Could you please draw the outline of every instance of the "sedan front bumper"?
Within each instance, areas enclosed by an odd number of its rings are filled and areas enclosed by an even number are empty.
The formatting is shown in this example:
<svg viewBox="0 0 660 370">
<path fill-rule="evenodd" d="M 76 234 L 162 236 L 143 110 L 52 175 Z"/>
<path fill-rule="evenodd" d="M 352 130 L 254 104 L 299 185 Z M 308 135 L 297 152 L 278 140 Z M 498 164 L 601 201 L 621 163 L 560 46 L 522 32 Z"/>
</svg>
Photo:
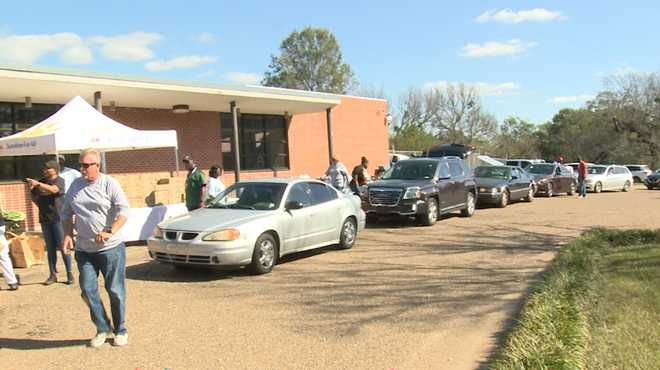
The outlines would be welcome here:
<svg viewBox="0 0 660 370">
<path fill-rule="evenodd" d="M 188 242 L 184 241 L 178 241 L 152 237 L 147 242 L 149 253 L 152 258 L 160 262 L 176 264 L 225 267 L 232 266 L 238 267 L 250 264 L 252 257 L 254 245 L 243 239 L 239 239 L 232 241 L 226 241 L 208 242 L 197 240 Z"/>
<path fill-rule="evenodd" d="M 502 194 L 501 192 L 493 193 L 480 192 L 478 195 L 478 204 L 491 204 L 498 203 L 500 202 L 502 198 Z"/>
</svg>

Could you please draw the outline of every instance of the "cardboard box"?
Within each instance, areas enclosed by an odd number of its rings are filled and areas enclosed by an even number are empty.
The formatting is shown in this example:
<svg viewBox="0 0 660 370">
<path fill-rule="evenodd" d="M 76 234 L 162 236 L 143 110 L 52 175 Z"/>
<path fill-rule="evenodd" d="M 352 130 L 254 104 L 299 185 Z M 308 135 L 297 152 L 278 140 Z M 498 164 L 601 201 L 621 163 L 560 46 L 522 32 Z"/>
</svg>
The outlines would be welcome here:
<svg viewBox="0 0 660 370">
<path fill-rule="evenodd" d="M 22 235 L 16 235 L 8 240 L 9 244 L 9 253 L 15 268 L 30 268 L 32 265 L 45 264 L 45 244 L 41 236 L 21 234 Z"/>
</svg>

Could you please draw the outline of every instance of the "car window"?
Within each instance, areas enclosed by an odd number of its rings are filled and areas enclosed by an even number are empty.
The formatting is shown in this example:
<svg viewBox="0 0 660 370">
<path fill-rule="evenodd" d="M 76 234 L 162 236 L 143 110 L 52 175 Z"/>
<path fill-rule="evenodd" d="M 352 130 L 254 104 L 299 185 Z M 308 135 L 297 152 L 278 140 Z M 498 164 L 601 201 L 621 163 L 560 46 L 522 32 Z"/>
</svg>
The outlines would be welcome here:
<svg viewBox="0 0 660 370">
<path fill-rule="evenodd" d="M 519 165 L 519 161 L 515 161 L 510 160 L 506 161 L 506 165 L 511 166 L 517 166 Z"/>
<path fill-rule="evenodd" d="M 208 206 L 210 208 L 250 209 L 255 210 L 271 210 L 276 209 L 279 205 L 287 184 L 271 183 L 238 183 L 231 186 L 217 196 Z"/>
<path fill-rule="evenodd" d="M 463 175 L 463 169 L 459 162 L 457 161 L 449 161 L 449 170 L 451 177 L 459 177 Z"/>
<path fill-rule="evenodd" d="M 302 203 L 306 207 L 312 205 L 311 190 L 308 183 L 302 182 L 303 183 L 298 183 L 292 186 L 290 190 L 289 194 L 287 198 L 287 202 L 298 202 Z"/>
<path fill-rule="evenodd" d="M 449 178 L 450 176 L 449 169 L 447 163 L 443 162 L 438 165 L 438 171 L 439 175 L 437 175 L 441 178 Z"/>
<path fill-rule="evenodd" d="M 313 205 L 324 203 L 338 198 L 337 193 L 324 184 L 316 183 L 309 183 L 309 187 L 311 191 L 311 200 Z"/>
<path fill-rule="evenodd" d="M 513 168 L 511 172 L 512 177 L 516 177 L 518 179 L 522 179 L 522 175 L 521 174 L 517 168 Z"/>
</svg>

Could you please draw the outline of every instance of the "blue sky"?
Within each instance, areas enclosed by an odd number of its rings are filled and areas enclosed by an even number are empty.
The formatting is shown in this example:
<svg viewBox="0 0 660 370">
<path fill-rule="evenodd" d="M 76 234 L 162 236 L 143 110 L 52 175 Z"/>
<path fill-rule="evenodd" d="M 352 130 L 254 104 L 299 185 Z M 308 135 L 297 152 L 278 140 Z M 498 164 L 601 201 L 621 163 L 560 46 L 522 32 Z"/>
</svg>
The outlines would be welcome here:
<svg viewBox="0 0 660 370">
<path fill-rule="evenodd" d="M 394 107 L 407 88 L 431 86 L 445 82 L 462 82 L 479 87 L 486 108 L 501 119 L 513 114 L 538 123 L 548 120 L 562 107 L 577 107 L 600 90 L 605 76 L 626 72 L 656 72 L 660 70 L 660 48 L 658 26 L 660 4 L 656 1 L 537 1 L 471 1 L 467 2 L 427 1 L 392 2 L 374 1 L 290 1 L 268 2 L 246 1 L 116 1 L 108 2 L 80 1 L 33 1 L 27 2 L 8 2 L 2 5 L 0 20 L 0 63 L 60 67 L 69 69 L 223 83 L 255 83 L 259 80 L 280 43 L 292 30 L 308 26 L 327 27 L 338 37 L 345 60 L 352 66 L 359 83 L 383 89 Z"/>
</svg>

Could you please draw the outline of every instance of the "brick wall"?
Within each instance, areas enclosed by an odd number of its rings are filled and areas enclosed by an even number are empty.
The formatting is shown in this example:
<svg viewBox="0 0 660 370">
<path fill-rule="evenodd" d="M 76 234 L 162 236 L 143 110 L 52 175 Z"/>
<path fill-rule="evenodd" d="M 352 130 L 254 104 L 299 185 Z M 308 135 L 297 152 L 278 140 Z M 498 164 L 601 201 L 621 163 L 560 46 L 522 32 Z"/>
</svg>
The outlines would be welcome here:
<svg viewBox="0 0 660 370">
<path fill-rule="evenodd" d="M 38 218 L 38 208 L 32 203 L 28 186 L 22 182 L 18 182 L 14 183 L 4 183 L 0 184 L 0 200 L 5 211 L 18 211 L 26 214 L 26 221 L 21 225 L 28 230 L 35 230 L 40 229 Z"/>
</svg>

